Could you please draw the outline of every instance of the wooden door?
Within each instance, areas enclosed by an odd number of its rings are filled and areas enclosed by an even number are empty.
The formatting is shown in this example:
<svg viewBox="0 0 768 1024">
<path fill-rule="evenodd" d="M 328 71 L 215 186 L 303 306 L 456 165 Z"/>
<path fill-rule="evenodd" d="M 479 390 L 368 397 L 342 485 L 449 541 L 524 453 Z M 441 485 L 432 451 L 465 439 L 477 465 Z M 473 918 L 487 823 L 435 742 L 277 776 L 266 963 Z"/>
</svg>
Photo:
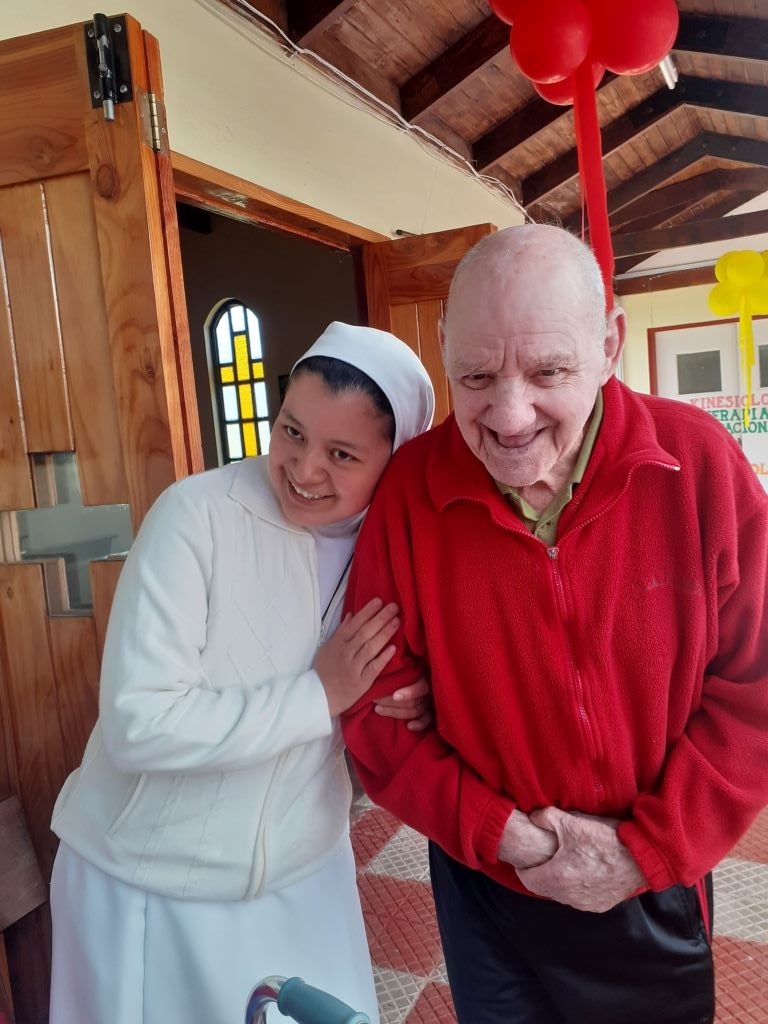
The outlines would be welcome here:
<svg viewBox="0 0 768 1024">
<path fill-rule="evenodd" d="M 449 386 L 443 367 L 438 330 L 451 280 L 458 264 L 466 253 L 484 237 L 497 229 L 491 224 L 482 224 L 468 227 L 371 244 L 364 247 L 363 254 L 370 326 L 389 331 L 407 343 L 419 356 L 426 368 L 434 385 L 436 402 L 434 424 L 440 423 L 452 409 Z"/>
<path fill-rule="evenodd" d="M 86 60 L 93 36 L 80 24 L 0 43 L 0 371 L 0 798 L 19 795 L 41 871 L 49 878 L 56 842 L 49 828 L 52 805 L 67 773 L 78 764 L 95 717 L 101 643 L 121 560 L 114 558 L 90 562 L 91 600 L 71 601 L 70 564 L 55 554 L 23 549 L 42 511 L 67 524 L 77 523 L 79 551 L 100 540 L 87 534 L 98 505 L 130 519 L 127 543 L 153 500 L 171 481 L 203 466 L 192 377 L 167 134 L 162 123 L 162 86 L 156 41 L 128 16 L 113 21 L 127 46 L 121 68 L 122 93 L 111 122 L 93 101 Z M 17 1020 L 29 1024 L 47 1021 L 50 939 L 46 906 L 8 927 L 0 937 L 0 981 L 9 980 Z M 65 487 L 78 492 L 63 515 L 61 466 L 71 472 Z"/>
</svg>

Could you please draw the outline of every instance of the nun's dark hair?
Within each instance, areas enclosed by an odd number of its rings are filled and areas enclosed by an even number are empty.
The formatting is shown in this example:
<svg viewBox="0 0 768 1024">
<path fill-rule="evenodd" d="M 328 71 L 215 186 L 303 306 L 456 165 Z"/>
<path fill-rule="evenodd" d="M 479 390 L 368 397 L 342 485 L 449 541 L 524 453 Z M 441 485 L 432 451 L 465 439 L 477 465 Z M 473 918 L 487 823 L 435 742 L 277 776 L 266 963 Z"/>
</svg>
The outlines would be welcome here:
<svg viewBox="0 0 768 1024">
<path fill-rule="evenodd" d="M 334 394 L 346 392 L 355 392 L 364 394 L 370 397 L 377 412 L 388 421 L 386 431 L 390 441 L 394 442 L 395 432 L 395 416 L 390 402 L 380 387 L 365 373 L 351 364 L 336 358 L 318 355 L 309 357 L 299 362 L 292 372 L 288 386 L 299 377 L 311 373 L 320 377 L 328 389 Z"/>
</svg>

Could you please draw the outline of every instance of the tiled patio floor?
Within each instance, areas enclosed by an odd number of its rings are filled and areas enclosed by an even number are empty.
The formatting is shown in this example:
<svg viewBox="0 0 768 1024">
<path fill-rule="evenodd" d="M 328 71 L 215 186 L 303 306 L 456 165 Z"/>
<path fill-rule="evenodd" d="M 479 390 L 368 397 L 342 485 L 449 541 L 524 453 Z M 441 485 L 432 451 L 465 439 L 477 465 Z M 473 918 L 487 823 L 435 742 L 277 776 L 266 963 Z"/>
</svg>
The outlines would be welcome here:
<svg viewBox="0 0 768 1024">
<path fill-rule="evenodd" d="M 423 838 L 362 798 L 355 804 L 352 834 L 358 865 L 358 879 L 378 988 L 382 1024 L 450 1024 L 455 1021 L 446 979 L 428 877 L 426 843 Z M 715 954 L 718 1002 L 717 1024 L 768 1024 L 768 810 L 715 873 Z"/>
</svg>

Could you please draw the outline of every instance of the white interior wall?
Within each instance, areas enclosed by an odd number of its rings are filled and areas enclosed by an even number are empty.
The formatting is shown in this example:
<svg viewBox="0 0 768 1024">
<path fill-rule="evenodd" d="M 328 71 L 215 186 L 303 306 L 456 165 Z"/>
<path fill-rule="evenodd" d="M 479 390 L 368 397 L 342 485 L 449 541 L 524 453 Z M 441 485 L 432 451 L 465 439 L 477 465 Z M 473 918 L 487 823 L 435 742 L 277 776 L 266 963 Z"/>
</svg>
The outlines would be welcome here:
<svg viewBox="0 0 768 1024">
<path fill-rule="evenodd" d="M 647 334 L 648 328 L 707 322 L 716 319 L 707 306 L 707 296 L 716 282 L 713 273 L 712 284 L 679 289 L 673 289 L 622 297 L 620 301 L 627 314 L 628 332 L 624 353 L 624 381 L 638 391 L 648 392 L 650 388 Z"/>
<path fill-rule="evenodd" d="M 415 138 L 378 119 L 340 88 L 298 60 L 286 57 L 276 43 L 210 0 L 129 0 L 127 11 L 160 40 L 170 141 L 174 150 L 345 219 L 388 235 L 398 229 L 421 233 L 488 221 L 502 227 L 522 222 L 522 216 L 511 202 L 492 193 L 474 178 L 425 149 Z M 4 0 L 0 5 L 0 38 L 10 38 L 92 18 L 92 0 Z"/>
</svg>

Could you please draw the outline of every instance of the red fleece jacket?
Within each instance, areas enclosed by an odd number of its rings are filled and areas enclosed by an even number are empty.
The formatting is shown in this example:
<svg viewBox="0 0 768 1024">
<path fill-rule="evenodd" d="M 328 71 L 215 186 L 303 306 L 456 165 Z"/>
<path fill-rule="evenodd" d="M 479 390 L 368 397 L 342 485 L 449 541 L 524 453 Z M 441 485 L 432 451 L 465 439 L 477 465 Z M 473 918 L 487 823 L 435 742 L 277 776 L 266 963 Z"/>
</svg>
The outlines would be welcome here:
<svg viewBox="0 0 768 1024">
<path fill-rule="evenodd" d="M 375 595 L 399 603 L 403 622 L 396 655 L 367 696 L 344 717 L 344 734 L 362 782 L 373 799 L 443 847 L 451 856 L 511 887 L 523 890 L 513 868 L 496 858 L 504 823 L 516 805 L 526 812 L 548 805 L 624 819 L 619 832 L 654 890 L 695 882 L 726 854 L 768 800 L 768 499 L 736 443 L 712 417 L 682 403 L 637 395 L 613 379 L 604 388 L 605 416 L 584 478 L 560 517 L 557 546 L 549 548 L 527 531 L 463 441 L 453 417 L 397 452 L 376 494 L 358 542 L 346 603 L 355 610 Z M 431 677 L 436 713 L 436 728 L 418 735 L 373 712 L 373 700 L 427 671 Z"/>
</svg>

